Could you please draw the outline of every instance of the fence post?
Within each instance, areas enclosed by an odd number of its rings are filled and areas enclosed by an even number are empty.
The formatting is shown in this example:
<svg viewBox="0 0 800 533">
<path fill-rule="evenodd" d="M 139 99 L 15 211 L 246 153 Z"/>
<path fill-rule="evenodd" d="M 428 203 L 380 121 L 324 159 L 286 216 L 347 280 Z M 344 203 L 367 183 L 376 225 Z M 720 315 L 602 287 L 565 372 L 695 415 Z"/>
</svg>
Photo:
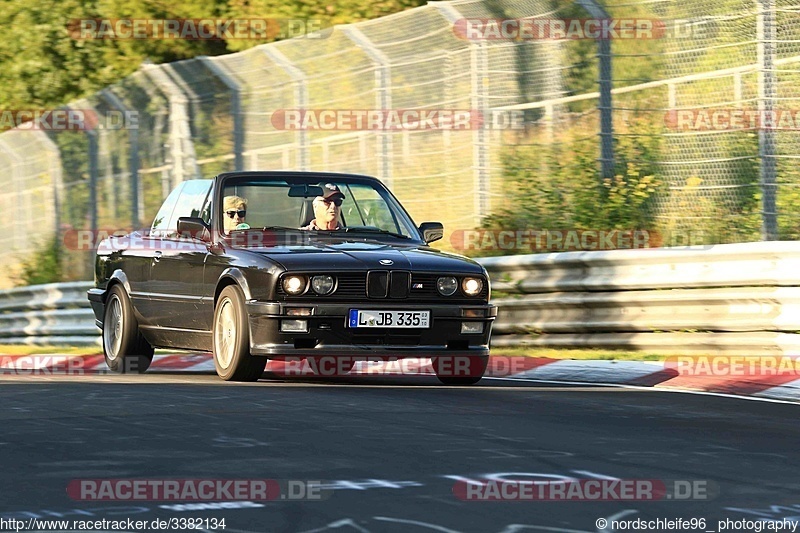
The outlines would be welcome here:
<svg viewBox="0 0 800 533">
<path fill-rule="evenodd" d="M 598 108 L 600 113 L 601 173 L 603 178 L 613 178 L 614 168 L 613 132 L 612 75 L 612 63 L 611 42 L 610 38 L 601 35 L 597 40 L 599 68 L 599 99 Z M 603 20 L 611 18 L 607 12 L 594 0 L 577 0 L 578 4 L 594 18 Z"/>
<path fill-rule="evenodd" d="M 91 236 L 97 235 L 98 223 L 97 188 L 99 166 L 98 163 L 99 152 L 98 141 L 98 133 L 94 130 L 86 130 L 88 140 L 89 172 L 89 201 L 90 223 Z"/>
<path fill-rule="evenodd" d="M 11 175 L 13 192 L 15 193 L 17 205 L 22 205 L 22 179 L 20 166 L 22 159 L 18 153 L 0 137 L 0 149 L 8 154 L 12 160 L 12 164 Z M 27 229 L 25 224 L 11 224 L 10 230 L 14 237 L 15 245 L 21 249 L 24 249 L 27 235 Z"/>
<path fill-rule="evenodd" d="M 775 70 L 776 40 L 776 27 L 775 0 L 757 0 L 757 50 L 758 74 L 758 105 L 759 115 L 762 119 L 759 135 L 760 182 L 762 193 L 762 241 L 778 240 L 776 198 L 776 138 L 774 128 L 776 91 L 777 83 Z"/>
<path fill-rule="evenodd" d="M 307 77 L 305 73 L 291 62 L 288 58 L 273 45 L 264 45 L 259 47 L 263 52 L 269 58 L 287 73 L 295 83 L 295 102 L 300 110 L 306 110 L 308 105 L 308 98 Z M 308 138 L 308 133 L 304 128 L 299 128 L 297 132 L 299 151 L 299 160 L 296 164 L 300 170 L 309 170 L 310 164 L 310 150 Z"/>
<path fill-rule="evenodd" d="M 170 65 L 156 65 L 150 64 L 143 66 L 143 71 L 168 98 L 170 111 L 169 118 L 170 140 L 170 150 L 172 158 L 172 188 L 176 187 L 180 182 L 190 178 L 199 177 L 199 169 L 197 165 L 195 152 L 191 134 L 190 120 L 188 108 L 188 98 L 166 72 Z"/>
<path fill-rule="evenodd" d="M 130 175 L 131 197 L 131 223 L 134 230 L 138 228 L 144 217 L 144 205 L 142 191 L 139 182 L 139 149 L 138 120 L 136 127 L 128 127 L 129 143 L 129 159 L 128 163 Z M 136 110 L 128 108 L 110 89 L 104 89 L 100 92 L 100 96 L 113 107 L 122 113 L 125 118 L 126 125 L 129 114 L 136 113 Z"/>
<path fill-rule="evenodd" d="M 373 44 L 365 34 L 357 27 L 351 24 L 336 27 L 359 48 L 363 50 L 376 65 L 375 76 L 376 106 L 380 109 L 385 111 L 391 109 L 392 105 L 391 84 L 391 62 L 388 56 Z M 390 188 L 392 187 L 393 169 L 393 140 L 391 131 L 386 130 L 377 133 L 378 141 L 378 158 L 380 162 L 379 178 Z"/>
<path fill-rule="evenodd" d="M 476 211 L 479 225 L 489 213 L 490 171 L 487 123 L 491 119 L 487 96 L 488 90 L 488 51 L 485 41 L 480 41 L 471 45 L 470 57 L 471 75 L 471 102 L 473 110 L 477 110 L 483 115 L 483 119 L 478 127 L 474 131 L 473 137 L 474 147 L 473 157 L 475 169 Z"/>
<path fill-rule="evenodd" d="M 60 239 L 60 216 L 61 198 L 63 194 L 63 177 L 60 151 L 54 141 L 43 131 L 36 132 L 40 141 L 52 155 L 49 160 L 53 191 L 54 228 L 56 239 Z"/>
<path fill-rule="evenodd" d="M 488 52 L 485 40 L 470 43 L 470 63 L 471 105 L 472 111 L 481 113 L 483 117 L 479 126 L 473 130 L 473 164 L 475 184 L 475 209 L 477 217 L 477 226 L 489 213 L 489 195 L 491 188 L 490 159 L 487 130 L 487 122 L 491 120 L 488 98 Z M 455 25 L 463 16 L 450 2 L 436 2 L 432 4 L 451 25 Z"/>
<path fill-rule="evenodd" d="M 243 117 L 241 111 L 241 88 L 234 78 L 227 70 L 224 63 L 217 64 L 216 58 L 205 56 L 200 56 L 199 60 L 218 78 L 227 86 L 230 91 L 231 97 L 231 114 L 233 126 L 234 163 L 236 171 L 244 170 L 244 132 Z"/>
</svg>

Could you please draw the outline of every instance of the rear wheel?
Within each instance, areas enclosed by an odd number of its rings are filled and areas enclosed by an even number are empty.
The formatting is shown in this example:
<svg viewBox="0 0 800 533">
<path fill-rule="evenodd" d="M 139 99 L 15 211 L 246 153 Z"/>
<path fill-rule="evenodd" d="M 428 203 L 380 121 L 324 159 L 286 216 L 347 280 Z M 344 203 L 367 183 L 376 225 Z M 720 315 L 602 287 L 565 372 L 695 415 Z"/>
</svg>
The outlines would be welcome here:
<svg viewBox="0 0 800 533">
<path fill-rule="evenodd" d="M 152 362 L 154 348 L 141 336 L 131 302 L 124 288 L 120 285 L 114 285 L 110 290 L 106 300 L 102 334 L 104 354 L 106 362 L 110 370 L 117 373 L 144 373 Z"/>
<path fill-rule="evenodd" d="M 215 309 L 213 328 L 213 345 L 214 361 L 217 374 L 226 381 L 257 381 L 263 373 L 267 362 L 267 358 L 250 356 L 250 348 L 249 327 L 243 293 L 237 285 L 229 285 L 222 290 Z"/>
<path fill-rule="evenodd" d="M 441 356 L 432 359 L 434 370 L 439 380 L 442 384 L 463 386 L 468 385 L 472 385 L 481 380 L 486 370 L 488 363 L 488 357 L 472 356 Z"/>
</svg>

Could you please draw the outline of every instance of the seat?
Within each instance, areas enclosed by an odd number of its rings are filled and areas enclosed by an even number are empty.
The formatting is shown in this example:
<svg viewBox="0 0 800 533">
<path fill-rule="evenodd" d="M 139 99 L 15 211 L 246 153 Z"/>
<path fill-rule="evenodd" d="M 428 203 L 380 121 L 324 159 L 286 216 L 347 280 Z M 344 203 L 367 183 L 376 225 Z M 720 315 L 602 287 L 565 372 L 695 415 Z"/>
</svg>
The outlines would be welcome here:
<svg viewBox="0 0 800 533">
<path fill-rule="evenodd" d="M 311 223 L 315 216 L 313 208 L 313 199 L 305 199 L 301 207 L 299 221 L 299 227 L 304 227 Z"/>
</svg>

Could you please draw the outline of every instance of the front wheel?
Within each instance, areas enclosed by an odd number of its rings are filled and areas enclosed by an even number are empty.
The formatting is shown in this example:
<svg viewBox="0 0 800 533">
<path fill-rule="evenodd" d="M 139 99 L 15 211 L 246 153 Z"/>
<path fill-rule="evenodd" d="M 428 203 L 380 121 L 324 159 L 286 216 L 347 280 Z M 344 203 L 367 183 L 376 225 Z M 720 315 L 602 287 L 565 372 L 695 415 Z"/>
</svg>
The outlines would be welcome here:
<svg viewBox="0 0 800 533">
<path fill-rule="evenodd" d="M 432 359 L 433 367 L 438 379 L 442 384 L 463 386 L 472 385 L 481 380 L 486 370 L 488 363 L 488 357 L 472 356 L 440 356 Z"/>
<path fill-rule="evenodd" d="M 131 302 L 124 288 L 120 285 L 114 285 L 110 290 L 106 300 L 102 333 L 102 337 L 105 360 L 110 370 L 116 373 L 143 373 L 148 369 L 153 359 L 154 349 L 141 335 Z"/>
<path fill-rule="evenodd" d="M 256 381 L 263 375 L 268 358 L 251 356 L 248 318 L 244 301 L 244 296 L 240 288 L 235 285 L 229 285 L 223 289 L 216 304 L 213 325 L 213 348 L 215 368 L 218 376 L 227 381 Z"/>
</svg>

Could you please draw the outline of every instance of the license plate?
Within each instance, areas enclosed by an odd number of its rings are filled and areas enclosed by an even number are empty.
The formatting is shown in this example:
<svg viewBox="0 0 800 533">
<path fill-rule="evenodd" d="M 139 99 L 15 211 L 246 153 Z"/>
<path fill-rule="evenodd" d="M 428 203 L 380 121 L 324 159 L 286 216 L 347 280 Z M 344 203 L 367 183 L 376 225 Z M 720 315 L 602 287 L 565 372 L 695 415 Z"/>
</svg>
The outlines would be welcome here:
<svg viewBox="0 0 800 533">
<path fill-rule="evenodd" d="M 349 328 L 430 328 L 430 311 L 403 311 L 381 310 L 363 310 L 351 309 L 349 315 Z"/>
</svg>

